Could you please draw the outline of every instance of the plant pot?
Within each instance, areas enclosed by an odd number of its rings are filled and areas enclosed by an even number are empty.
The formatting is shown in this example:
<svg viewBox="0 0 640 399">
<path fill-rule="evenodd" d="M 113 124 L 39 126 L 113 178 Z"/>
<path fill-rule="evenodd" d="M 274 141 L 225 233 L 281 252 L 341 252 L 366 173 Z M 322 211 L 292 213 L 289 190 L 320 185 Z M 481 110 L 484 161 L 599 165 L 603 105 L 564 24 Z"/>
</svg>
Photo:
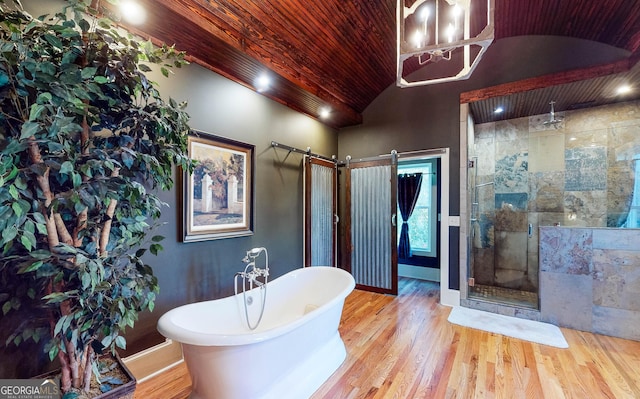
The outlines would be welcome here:
<svg viewBox="0 0 640 399">
<path fill-rule="evenodd" d="M 117 353 L 116 354 L 116 360 L 120 369 L 130 380 L 122 385 L 120 385 L 115 387 L 111 390 L 107 392 L 101 394 L 95 397 L 95 399 L 133 399 L 136 387 L 137 382 L 135 378 L 131 372 L 126 366 Z"/>
<path fill-rule="evenodd" d="M 128 381 L 121 385 L 114 386 L 114 388 L 109 391 L 92 396 L 89 394 L 81 394 L 77 399 L 133 399 L 137 382 L 134 376 L 121 359 L 117 352 L 115 358 L 111 360 L 117 363 L 117 368 L 120 372 Z M 59 369 L 34 377 L 36 379 L 44 379 L 54 377 L 59 377 L 60 373 Z M 108 355 L 101 355 L 100 358 L 105 359 L 112 358 L 112 356 L 107 354 Z M 92 392 L 95 384 L 92 381 Z"/>
</svg>

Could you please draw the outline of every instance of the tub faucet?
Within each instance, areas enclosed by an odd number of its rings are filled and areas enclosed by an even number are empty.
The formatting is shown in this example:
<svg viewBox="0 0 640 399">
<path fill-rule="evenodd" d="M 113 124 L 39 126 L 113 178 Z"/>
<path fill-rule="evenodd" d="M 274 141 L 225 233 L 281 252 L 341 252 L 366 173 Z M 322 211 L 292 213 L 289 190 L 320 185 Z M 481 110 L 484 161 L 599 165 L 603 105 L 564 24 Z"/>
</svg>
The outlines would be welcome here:
<svg viewBox="0 0 640 399">
<path fill-rule="evenodd" d="M 260 269 L 255 267 L 255 262 L 252 262 L 247 265 L 247 271 L 241 272 L 237 272 L 236 274 L 245 279 L 251 284 L 255 284 L 257 286 L 261 286 L 265 284 L 257 279 L 260 277 L 267 277 L 269 272 L 265 269 Z"/>
<path fill-rule="evenodd" d="M 238 277 L 242 277 L 242 294 L 247 325 L 251 331 L 255 329 L 259 324 L 264 312 L 269 271 L 268 251 L 263 247 L 257 247 L 247 251 L 245 257 L 241 260 L 246 263 L 244 271 L 235 273 L 234 280 L 234 287 L 235 295 L 238 296 Z M 248 306 L 253 303 L 253 297 L 247 295 L 247 284 L 250 291 L 255 286 L 261 288 L 259 290 L 262 301 L 259 318 L 255 324 L 252 324 L 249 319 Z M 256 259 L 263 251 L 265 254 L 265 265 L 263 269 L 256 267 Z M 257 280 L 261 276 L 263 281 Z"/>
<path fill-rule="evenodd" d="M 244 271 L 237 274 L 255 284 L 259 286 L 266 284 L 267 279 L 269 275 L 268 254 L 266 248 L 262 247 L 258 247 L 247 251 L 245 257 L 241 260 L 247 264 Z M 263 251 L 265 254 L 265 267 L 261 269 L 261 268 L 256 267 L 256 259 Z M 257 280 L 258 277 L 264 277 L 264 283 Z"/>
</svg>

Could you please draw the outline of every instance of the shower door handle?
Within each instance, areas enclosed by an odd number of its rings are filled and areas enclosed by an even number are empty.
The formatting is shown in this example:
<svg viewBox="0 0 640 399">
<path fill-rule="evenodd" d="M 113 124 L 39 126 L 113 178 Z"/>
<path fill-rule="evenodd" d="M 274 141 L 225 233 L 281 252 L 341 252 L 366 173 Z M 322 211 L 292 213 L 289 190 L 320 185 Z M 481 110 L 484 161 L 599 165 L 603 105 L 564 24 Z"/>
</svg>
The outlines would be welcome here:
<svg viewBox="0 0 640 399">
<path fill-rule="evenodd" d="M 531 237 L 532 237 L 533 230 L 533 226 L 530 222 L 528 225 L 528 236 Z"/>
<path fill-rule="evenodd" d="M 397 214 L 395 213 L 393 214 L 392 215 L 391 222 L 393 227 L 395 227 L 398 225 L 396 224 Z"/>
</svg>

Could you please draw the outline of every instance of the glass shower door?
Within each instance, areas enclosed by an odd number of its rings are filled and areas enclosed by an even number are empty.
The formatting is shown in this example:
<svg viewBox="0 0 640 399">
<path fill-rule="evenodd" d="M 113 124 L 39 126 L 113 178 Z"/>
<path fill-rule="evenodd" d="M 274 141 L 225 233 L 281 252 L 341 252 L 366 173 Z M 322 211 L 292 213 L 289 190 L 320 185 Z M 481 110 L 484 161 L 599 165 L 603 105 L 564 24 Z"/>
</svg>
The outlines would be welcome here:
<svg viewBox="0 0 640 399">
<path fill-rule="evenodd" d="M 479 130 L 470 149 L 468 172 L 468 189 L 471 213 L 470 236 L 470 257 L 468 297 L 474 299 L 485 300 L 529 308 L 538 308 L 538 286 L 537 233 L 538 229 L 536 216 L 530 213 L 528 203 L 530 195 L 528 161 L 528 151 L 521 140 L 500 140 L 502 131 Z"/>
</svg>

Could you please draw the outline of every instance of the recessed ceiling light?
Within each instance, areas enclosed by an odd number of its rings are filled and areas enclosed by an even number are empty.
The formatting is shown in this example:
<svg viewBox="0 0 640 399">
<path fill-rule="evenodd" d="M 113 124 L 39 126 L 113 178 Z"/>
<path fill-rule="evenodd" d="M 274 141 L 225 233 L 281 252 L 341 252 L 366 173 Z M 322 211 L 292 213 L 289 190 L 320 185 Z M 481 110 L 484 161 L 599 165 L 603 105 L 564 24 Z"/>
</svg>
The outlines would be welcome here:
<svg viewBox="0 0 640 399">
<path fill-rule="evenodd" d="M 146 12 L 144 8 L 138 3 L 134 1 L 130 0 L 125 0 L 121 2 L 119 7 L 122 14 L 122 18 L 127 22 L 133 25 L 140 25 L 144 23 L 146 19 Z"/>
<path fill-rule="evenodd" d="M 270 86 L 271 82 L 271 80 L 269 76 L 265 74 L 262 74 L 256 79 L 255 83 L 257 91 L 260 92 L 266 91 Z"/>
<path fill-rule="evenodd" d="M 617 88 L 616 93 L 618 95 L 623 95 L 628 93 L 632 90 L 631 86 L 627 85 L 622 85 Z"/>
<path fill-rule="evenodd" d="M 504 110 L 504 108 L 500 106 L 498 106 L 494 111 L 495 114 L 499 114 L 503 112 Z"/>
<path fill-rule="evenodd" d="M 321 119 L 327 119 L 329 116 L 331 112 L 331 109 L 328 107 L 321 107 L 319 110 L 319 115 Z"/>
</svg>

